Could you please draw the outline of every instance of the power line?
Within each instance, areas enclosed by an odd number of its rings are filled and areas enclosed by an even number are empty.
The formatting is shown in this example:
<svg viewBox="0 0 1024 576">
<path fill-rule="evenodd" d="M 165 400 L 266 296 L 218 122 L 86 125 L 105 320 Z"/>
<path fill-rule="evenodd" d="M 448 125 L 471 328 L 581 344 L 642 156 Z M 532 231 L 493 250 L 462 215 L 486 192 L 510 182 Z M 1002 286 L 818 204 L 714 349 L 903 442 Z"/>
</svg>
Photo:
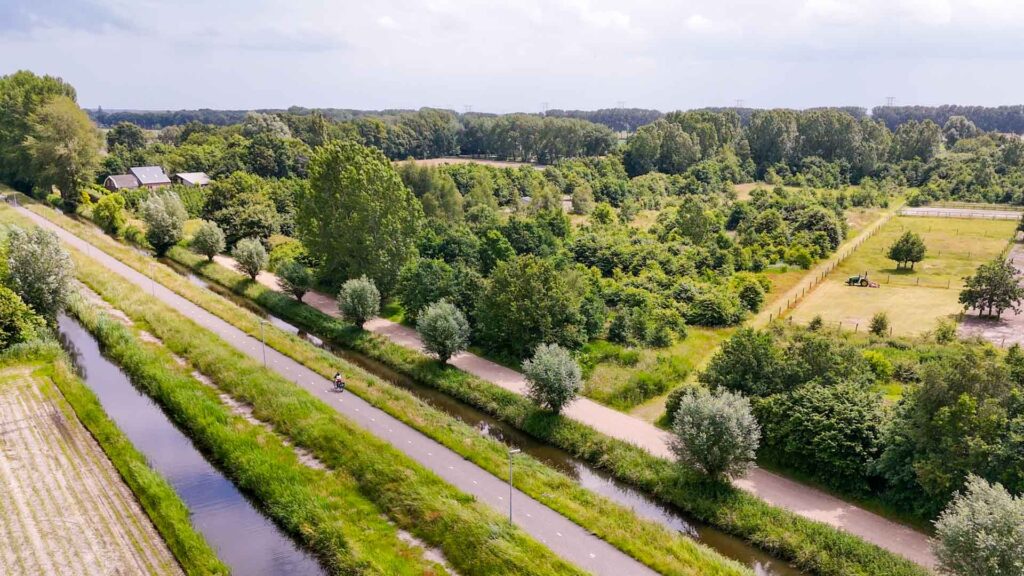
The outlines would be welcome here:
<svg viewBox="0 0 1024 576">
<path fill-rule="evenodd" d="M 891 107 L 895 105 L 896 98 L 893 96 L 887 96 L 886 99 L 886 105 Z"/>
<path fill-rule="evenodd" d="M 623 100 L 619 100 L 616 104 L 617 108 L 621 109 L 624 108 L 625 108 L 626 103 L 627 102 Z"/>
</svg>

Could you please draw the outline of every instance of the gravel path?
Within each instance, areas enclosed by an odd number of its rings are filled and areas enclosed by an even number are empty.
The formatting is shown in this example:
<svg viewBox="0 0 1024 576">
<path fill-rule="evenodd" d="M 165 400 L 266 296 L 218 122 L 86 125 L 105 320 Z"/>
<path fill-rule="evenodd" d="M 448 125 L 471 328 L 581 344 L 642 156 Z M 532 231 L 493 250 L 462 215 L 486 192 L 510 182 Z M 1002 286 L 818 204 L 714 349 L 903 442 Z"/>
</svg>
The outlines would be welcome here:
<svg viewBox="0 0 1024 576">
<path fill-rule="evenodd" d="M 0 372 L 0 575 L 108 575 L 133 574 L 179 575 L 182 571 L 152 524 L 101 448 L 77 420 L 68 420 L 55 399 L 40 389 L 50 384 L 32 376 L 28 369 L 14 368 Z"/>
<path fill-rule="evenodd" d="M 374 435 L 388 442 L 454 486 L 503 513 L 509 511 L 509 498 L 514 499 L 514 523 L 567 560 L 592 573 L 602 575 L 655 575 L 655 572 L 519 490 L 510 491 L 509 485 L 440 444 L 352 394 L 335 394 L 328 380 L 268 346 L 265 350 L 267 366 L 307 390 Z M 149 278 L 99 250 L 90 250 L 89 255 L 99 263 L 169 305 L 201 326 L 217 334 L 241 352 L 257 360 L 262 360 L 264 352 L 261 342 L 159 284 L 153 284 Z M 89 243 L 24 208 L 15 209 L 41 227 L 54 231 L 65 243 L 85 253 Z"/>
<path fill-rule="evenodd" d="M 737 487 L 752 493 L 769 503 L 810 519 L 823 522 L 846 531 L 928 568 L 935 568 L 936 562 L 927 536 L 913 529 L 853 505 L 827 493 L 759 468 L 754 468 L 745 476 L 733 482 Z M 672 458 L 667 444 L 668 434 L 650 423 L 581 397 L 564 409 L 564 414 L 586 424 L 607 435 L 636 445 L 658 456 Z M 521 373 L 470 353 L 462 353 L 451 359 L 450 364 L 489 382 L 521 394 L 525 392 L 526 382 Z M 386 337 L 396 344 L 423 352 L 422 342 L 414 329 L 382 318 L 374 318 L 363 325 L 366 329 Z M 302 301 L 331 316 L 339 317 L 336 300 L 328 295 L 310 291 Z M 275 275 L 262 271 L 257 280 L 274 290 L 281 290 Z M 225 256 L 218 256 L 215 261 L 234 270 L 234 260 Z"/>
</svg>

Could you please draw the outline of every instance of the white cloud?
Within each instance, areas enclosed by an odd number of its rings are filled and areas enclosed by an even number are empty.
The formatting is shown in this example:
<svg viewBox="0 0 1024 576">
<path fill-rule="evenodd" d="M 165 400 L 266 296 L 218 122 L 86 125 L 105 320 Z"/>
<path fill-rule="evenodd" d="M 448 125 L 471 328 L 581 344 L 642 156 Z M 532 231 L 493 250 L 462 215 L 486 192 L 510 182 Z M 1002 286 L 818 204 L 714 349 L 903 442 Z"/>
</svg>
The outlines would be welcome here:
<svg viewBox="0 0 1024 576">
<path fill-rule="evenodd" d="M 390 16 L 385 15 L 377 18 L 377 24 L 381 27 L 386 29 L 393 30 L 400 28 L 400 24 Z"/>
<path fill-rule="evenodd" d="M 709 32 L 713 30 L 714 26 L 713 22 L 709 19 L 699 14 L 694 14 L 685 19 L 685 25 L 687 29 L 696 32 Z"/>
</svg>

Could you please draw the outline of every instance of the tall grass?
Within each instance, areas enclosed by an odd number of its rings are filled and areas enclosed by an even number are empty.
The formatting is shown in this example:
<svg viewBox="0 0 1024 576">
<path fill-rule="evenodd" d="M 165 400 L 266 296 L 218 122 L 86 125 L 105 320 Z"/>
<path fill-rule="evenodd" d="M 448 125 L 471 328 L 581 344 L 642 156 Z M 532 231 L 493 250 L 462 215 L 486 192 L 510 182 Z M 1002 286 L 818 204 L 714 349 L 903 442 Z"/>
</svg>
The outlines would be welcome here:
<svg viewBox="0 0 1024 576">
<path fill-rule="evenodd" d="M 351 477 L 352 488 L 370 500 L 394 522 L 440 550 L 461 575 L 546 574 L 582 574 L 487 507 L 455 489 L 387 443 L 363 431 L 319 399 L 240 353 L 221 339 L 77 253 L 78 278 L 161 339 L 166 348 L 183 357 L 225 393 L 252 407 L 254 417 L 269 424 L 275 431 L 305 449 L 334 471 L 327 479 L 316 480 L 311 469 L 290 479 L 274 473 L 294 460 L 294 454 L 276 456 L 267 447 L 270 440 L 256 427 L 249 431 L 236 420 L 232 426 L 225 426 L 212 391 L 183 377 L 159 376 L 153 363 L 124 341 L 125 329 L 109 322 L 102 326 L 82 318 L 129 374 L 157 398 L 166 398 L 168 412 L 218 461 L 225 458 L 223 466 L 242 489 L 269 503 L 266 510 L 300 538 L 307 540 L 316 552 L 344 550 L 340 539 L 329 547 L 317 543 L 323 538 L 316 514 L 325 523 L 334 518 L 342 525 L 354 521 L 340 510 L 324 510 L 324 499 L 308 500 L 292 493 L 303 486 L 337 485 L 337 477 Z M 360 562 L 379 562 L 378 551 L 354 555 Z M 346 544 L 354 549 L 361 538 L 351 537 Z M 406 573 L 381 569 L 379 573 Z M 353 510 L 356 515 L 376 515 Z M 166 371 L 173 361 L 163 362 Z"/>
<path fill-rule="evenodd" d="M 29 347 L 23 346 L 12 354 L 5 354 L 2 363 L 31 361 L 41 363 L 39 372 L 53 382 L 74 413 L 71 417 L 76 417 L 87 428 L 139 502 L 185 573 L 191 576 L 226 575 L 229 571 L 203 537 L 192 525 L 188 508 L 165 478 L 149 466 L 145 458 L 108 417 L 96 397 L 73 373 L 59 347 L 54 343 L 36 343 Z"/>
</svg>

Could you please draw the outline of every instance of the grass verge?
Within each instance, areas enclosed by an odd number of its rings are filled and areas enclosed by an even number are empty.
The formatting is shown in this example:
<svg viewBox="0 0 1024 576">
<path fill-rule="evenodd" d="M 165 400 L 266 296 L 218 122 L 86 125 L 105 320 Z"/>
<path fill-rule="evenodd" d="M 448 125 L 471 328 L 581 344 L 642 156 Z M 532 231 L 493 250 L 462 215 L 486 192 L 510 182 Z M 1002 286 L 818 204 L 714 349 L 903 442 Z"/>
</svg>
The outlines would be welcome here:
<svg viewBox="0 0 1024 576">
<path fill-rule="evenodd" d="M 741 537 L 811 573 L 826 575 L 869 574 L 928 574 L 925 569 L 856 537 L 767 504 L 753 496 L 726 486 L 706 484 L 696 477 L 679 473 L 675 463 L 652 456 L 636 446 L 607 437 L 580 423 L 535 409 L 526 399 L 456 369 L 442 366 L 425 356 L 359 330 L 260 285 L 245 280 L 241 275 L 217 265 L 206 265 L 185 250 L 174 249 L 170 256 L 210 279 L 249 298 L 284 319 L 335 344 L 361 352 L 426 385 L 453 396 L 609 472 L 619 479 L 681 508 L 707 523 Z M 47 209 L 33 205 L 32 210 L 91 241 L 98 247 L 139 270 L 149 270 L 149 259 L 95 231 L 91 227 L 59 216 Z M 224 311 L 228 303 L 162 267 L 155 267 L 156 280 L 223 318 L 235 316 L 239 326 L 243 322 L 238 311 Z M 269 335 L 267 343 L 302 362 L 301 356 L 312 359 L 327 354 L 320 350 L 282 350 L 288 338 L 275 334 L 273 343 Z M 258 334 L 258 322 L 254 317 L 244 329 L 251 334 Z"/>
<path fill-rule="evenodd" d="M 42 363 L 38 371 L 55 384 L 77 418 L 89 431 L 135 496 L 180 565 L 187 575 L 227 575 L 229 571 L 203 537 L 192 525 L 188 508 L 165 478 L 149 466 L 145 458 L 107 416 L 97 398 L 77 377 L 69 367 L 60 348 L 55 343 L 37 344 L 4 357 L 0 364 L 6 365 L 14 361 L 22 362 L 29 361 Z"/>
</svg>

